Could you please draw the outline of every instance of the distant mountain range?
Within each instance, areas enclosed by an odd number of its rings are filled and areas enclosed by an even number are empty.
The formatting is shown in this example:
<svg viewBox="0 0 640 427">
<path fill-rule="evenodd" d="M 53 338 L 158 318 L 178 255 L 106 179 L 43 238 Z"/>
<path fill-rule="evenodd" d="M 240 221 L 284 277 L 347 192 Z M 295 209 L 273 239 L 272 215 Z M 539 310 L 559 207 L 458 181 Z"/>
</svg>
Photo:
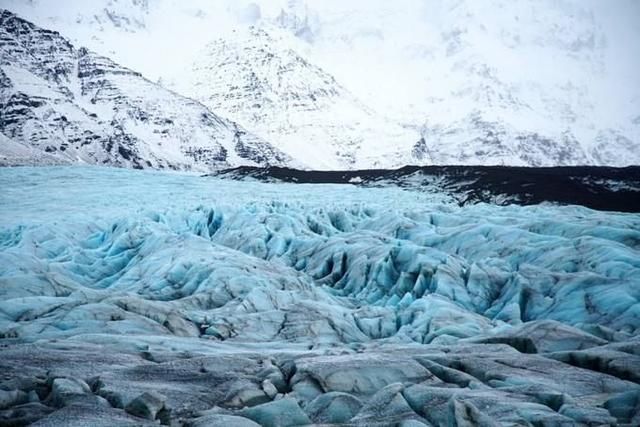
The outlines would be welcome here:
<svg viewBox="0 0 640 427">
<path fill-rule="evenodd" d="M 217 115 L 198 102 L 170 91 L 146 79 L 140 75 L 84 48 L 76 48 L 58 33 L 40 28 L 5 10 L 0 12 L 0 47 L 2 53 L 0 75 L 0 131 L 3 135 L 0 148 L 0 164 L 86 163 L 138 168 L 159 168 L 208 170 L 235 165 L 289 165 L 294 160 L 264 140 L 235 123 Z"/>
<path fill-rule="evenodd" d="M 131 167 L 213 170 L 241 165 L 259 166 L 272 165 L 321 169 L 391 168 L 406 165 L 504 165 L 529 166 L 599 165 L 618 166 L 640 164 L 640 86 L 633 74 L 635 46 L 628 40 L 640 30 L 628 22 L 639 5 L 621 0 L 615 16 L 596 2 L 564 1 L 472 2 L 408 1 L 396 6 L 381 1 L 340 3 L 308 1 L 221 2 L 127 1 L 66 2 L 59 8 L 41 0 L 24 2 L 6 0 L 0 29 L 1 75 L 0 164 L 82 162 Z"/>
</svg>

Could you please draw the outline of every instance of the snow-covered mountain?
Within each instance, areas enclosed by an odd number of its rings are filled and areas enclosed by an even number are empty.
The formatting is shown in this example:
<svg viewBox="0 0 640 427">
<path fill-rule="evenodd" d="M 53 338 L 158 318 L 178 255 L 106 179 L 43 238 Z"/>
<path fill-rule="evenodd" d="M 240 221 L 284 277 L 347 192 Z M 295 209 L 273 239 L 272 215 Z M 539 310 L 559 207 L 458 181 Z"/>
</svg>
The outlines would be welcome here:
<svg viewBox="0 0 640 427">
<path fill-rule="evenodd" d="M 595 1 L 535 1 L 527 0 L 441 1 L 405 0 L 398 2 L 371 1 L 366 8 L 361 2 L 322 2 L 310 0 L 289 2 L 275 21 L 306 43 L 309 54 L 368 105 L 404 123 L 420 126 L 424 140 L 416 145 L 415 155 L 426 164 L 474 164 L 549 165 L 593 164 L 626 165 L 640 162 L 640 130 L 638 126 L 640 87 L 638 76 L 640 49 L 635 41 L 640 39 L 640 5 L 636 2 L 622 0 L 614 4 Z"/>
<path fill-rule="evenodd" d="M 2 0 L 1 4 L 44 27 L 59 30 L 73 40 L 115 60 L 180 93 L 198 99 L 214 111 L 227 116 L 313 168 L 390 167 L 400 164 L 477 164 L 546 165 L 602 164 L 619 166 L 640 163 L 640 85 L 638 80 L 640 25 L 640 6 L 634 0 L 618 0 L 615 5 L 595 0 L 487 0 L 483 1 L 405 0 L 398 1 L 278 0 L 249 1 L 107 0 L 92 1 Z"/>
<path fill-rule="evenodd" d="M 163 88 L 140 75 L 84 48 L 76 48 L 58 33 L 38 27 L 3 9 L 0 13 L 0 131 L 3 135 L 0 164 L 80 162 L 140 168 L 163 168 L 208 170 L 242 164 L 252 165 L 291 164 L 291 158 L 235 123 L 215 114 L 199 103 Z"/>
<path fill-rule="evenodd" d="M 263 137 L 292 156 L 315 168 L 328 169 L 347 169 L 361 167 L 396 167 L 411 161 L 409 153 L 411 147 L 420 137 L 414 130 L 404 128 L 367 107 L 335 80 L 332 76 L 297 53 L 292 46 L 287 46 L 286 34 L 281 36 L 276 29 L 250 27 L 246 30 L 238 30 L 207 45 L 200 54 L 199 58 L 184 75 L 189 77 L 179 81 L 179 91 L 200 101 L 212 110 L 241 123 L 253 132 Z"/>
</svg>

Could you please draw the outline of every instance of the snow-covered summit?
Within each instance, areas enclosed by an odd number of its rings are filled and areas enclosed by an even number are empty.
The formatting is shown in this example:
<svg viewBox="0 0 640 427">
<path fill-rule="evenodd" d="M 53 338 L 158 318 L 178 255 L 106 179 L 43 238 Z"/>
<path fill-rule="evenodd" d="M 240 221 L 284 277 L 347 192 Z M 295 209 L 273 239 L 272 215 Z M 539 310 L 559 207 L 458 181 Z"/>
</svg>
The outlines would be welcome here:
<svg viewBox="0 0 640 427">
<path fill-rule="evenodd" d="M 179 91 L 199 100 L 209 108 L 243 124 L 292 156 L 313 167 L 324 169 L 347 169 L 356 167 L 397 166 L 410 161 L 409 148 L 421 137 L 415 130 L 403 128 L 364 105 L 332 76 L 296 52 L 294 43 L 276 28 L 264 27 L 233 31 L 223 38 L 216 39 L 205 47 L 194 64 L 184 74 L 185 78 L 177 86 Z"/>
<path fill-rule="evenodd" d="M 638 3 L 623 1 L 613 4 L 594 1 L 439 1 L 408 0 L 397 2 L 324 2 L 309 0 L 288 2 L 278 23 L 307 44 L 307 52 L 322 66 L 368 105 L 403 123 L 419 126 L 425 139 L 416 149 L 419 162 L 441 164 L 569 165 L 574 164 L 628 165 L 640 162 L 640 129 L 638 125 L 640 87 L 638 77 L 640 50 L 635 42 L 640 36 Z"/>
<path fill-rule="evenodd" d="M 615 165 L 640 164 L 640 87 L 638 83 L 640 6 L 632 0 L 620 0 L 615 3 L 586 0 L 543 1 L 463 0 L 340 1 L 336 0 L 189 1 L 165 0 L 29 1 L 3 0 L 5 6 L 44 27 L 60 31 L 74 40 L 182 93 L 190 95 L 223 112 L 283 150 L 306 161 L 312 168 L 361 167 L 389 167 L 402 164 Z M 328 92 L 316 105 L 291 103 L 292 96 L 304 100 L 321 89 Z M 277 76 L 281 66 L 287 73 L 284 82 Z M 254 75 L 262 88 L 249 84 Z M 294 57 L 304 61 L 305 66 L 295 66 Z M 239 61 L 226 62 L 236 54 Z"/>
<path fill-rule="evenodd" d="M 139 168 L 143 167 L 206 170 L 233 165 L 290 164 L 291 158 L 235 123 L 215 114 L 199 103 L 163 88 L 140 75 L 84 48 L 78 49 L 58 33 L 38 27 L 3 9 L 0 13 L 0 105 L 1 111 L 0 132 L 13 142 L 2 145 L 0 161 L 5 164 L 75 162 L 104 164 Z"/>
</svg>

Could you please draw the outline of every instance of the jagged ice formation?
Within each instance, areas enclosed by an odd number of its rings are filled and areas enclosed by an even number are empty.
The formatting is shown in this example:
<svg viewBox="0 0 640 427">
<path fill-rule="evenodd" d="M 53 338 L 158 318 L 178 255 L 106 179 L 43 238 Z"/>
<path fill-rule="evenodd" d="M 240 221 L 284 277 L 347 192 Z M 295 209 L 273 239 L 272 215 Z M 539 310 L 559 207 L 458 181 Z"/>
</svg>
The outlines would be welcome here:
<svg viewBox="0 0 640 427">
<path fill-rule="evenodd" d="M 237 182 L 210 177 L 90 168 L 18 168 L 1 170 L 0 317 L 2 382 L 0 420 L 39 419 L 42 426 L 106 418 L 134 425 L 143 419 L 185 420 L 192 425 L 254 425 L 302 425 L 312 423 L 359 425 L 528 425 L 564 425 L 637 424 L 640 387 L 638 332 L 640 325 L 640 219 L 637 214 L 605 213 L 574 206 L 497 206 L 482 204 L 459 207 L 449 195 L 393 188 Z"/>
</svg>

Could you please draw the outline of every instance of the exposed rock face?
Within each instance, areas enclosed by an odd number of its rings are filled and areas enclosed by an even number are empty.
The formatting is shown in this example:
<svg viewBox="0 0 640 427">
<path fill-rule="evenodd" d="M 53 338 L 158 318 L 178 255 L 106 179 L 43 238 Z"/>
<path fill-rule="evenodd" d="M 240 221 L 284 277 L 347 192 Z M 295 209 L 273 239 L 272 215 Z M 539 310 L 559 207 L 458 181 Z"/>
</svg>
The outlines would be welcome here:
<svg viewBox="0 0 640 427">
<path fill-rule="evenodd" d="M 0 146 L 0 164 L 49 163 L 84 163 L 137 168 L 162 168 L 208 170 L 239 164 L 255 165 L 288 164 L 292 160 L 273 146 L 234 123 L 218 116 L 199 103 L 171 92 L 147 80 L 137 73 L 83 48 L 77 49 L 58 33 L 37 27 L 3 9 L 0 13 L 0 132 L 11 141 Z"/>
</svg>

